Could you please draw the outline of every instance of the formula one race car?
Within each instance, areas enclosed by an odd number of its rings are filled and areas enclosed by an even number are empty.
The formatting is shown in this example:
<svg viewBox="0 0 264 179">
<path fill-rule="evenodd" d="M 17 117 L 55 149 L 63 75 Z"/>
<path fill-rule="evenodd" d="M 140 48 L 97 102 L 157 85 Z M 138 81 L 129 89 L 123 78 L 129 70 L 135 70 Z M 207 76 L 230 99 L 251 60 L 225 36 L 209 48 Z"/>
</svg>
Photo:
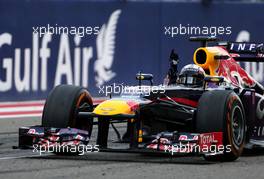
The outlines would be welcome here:
<svg viewBox="0 0 264 179">
<path fill-rule="evenodd" d="M 113 97 L 98 104 L 93 104 L 92 98 L 87 90 L 81 87 L 69 85 L 61 85 L 54 88 L 50 93 L 46 101 L 40 126 L 24 127 L 19 128 L 19 148 L 31 147 L 36 144 L 40 147 L 80 145 L 88 145 L 94 125 L 98 125 L 97 142 L 100 151 L 111 151 L 149 153 L 165 153 L 175 155 L 202 155 L 206 160 L 217 161 L 232 161 L 237 159 L 241 154 L 244 148 L 264 147 L 264 88 L 243 69 L 239 66 L 238 61 L 259 62 L 264 62 L 264 51 L 263 44 L 220 42 L 215 46 L 208 47 L 206 43 L 217 39 L 212 37 L 194 37 L 189 40 L 202 42 L 202 46 L 195 51 L 193 56 L 195 65 L 185 67 L 180 74 L 177 83 L 166 86 L 152 86 L 153 75 L 140 73 L 136 77 L 139 82 L 138 86 L 129 87 L 118 97 Z M 114 128 L 120 139 L 129 144 L 129 148 L 110 148 L 108 138 L 110 124 Z M 127 131 L 122 140 L 117 130 L 119 129 L 113 126 L 118 122 L 127 123 Z M 145 79 L 152 83 L 148 86 L 140 84 Z"/>
</svg>

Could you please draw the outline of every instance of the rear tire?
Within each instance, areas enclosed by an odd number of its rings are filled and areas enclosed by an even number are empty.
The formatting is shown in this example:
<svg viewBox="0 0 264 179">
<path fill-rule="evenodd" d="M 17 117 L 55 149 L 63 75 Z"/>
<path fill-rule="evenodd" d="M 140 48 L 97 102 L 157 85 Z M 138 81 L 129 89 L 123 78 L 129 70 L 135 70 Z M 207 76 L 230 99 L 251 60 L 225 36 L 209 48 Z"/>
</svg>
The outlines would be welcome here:
<svg viewBox="0 0 264 179">
<path fill-rule="evenodd" d="M 93 118 L 85 119 L 81 119 L 78 115 L 78 111 L 92 111 L 93 105 L 92 99 L 88 91 L 83 88 L 84 87 L 79 87 L 71 85 L 59 85 L 52 90 L 48 96 L 44 108 L 42 119 L 42 126 L 46 127 L 65 128 L 69 127 L 76 128 L 88 131 L 91 136 L 92 128 Z M 81 109 L 80 107 L 85 107 Z"/>
<path fill-rule="evenodd" d="M 204 155 L 204 159 L 211 161 L 233 161 L 237 159 L 241 154 L 243 150 L 244 145 L 246 136 L 245 125 L 245 114 L 243 105 L 239 97 L 232 91 L 224 91 L 220 90 L 218 91 L 211 91 L 205 92 L 202 96 L 199 101 L 197 112 L 196 125 L 196 129 L 198 133 L 223 132 L 223 144 L 225 148 L 224 153 L 219 155 Z M 229 146 L 228 151 L 227 146 Z"/>
</svg>

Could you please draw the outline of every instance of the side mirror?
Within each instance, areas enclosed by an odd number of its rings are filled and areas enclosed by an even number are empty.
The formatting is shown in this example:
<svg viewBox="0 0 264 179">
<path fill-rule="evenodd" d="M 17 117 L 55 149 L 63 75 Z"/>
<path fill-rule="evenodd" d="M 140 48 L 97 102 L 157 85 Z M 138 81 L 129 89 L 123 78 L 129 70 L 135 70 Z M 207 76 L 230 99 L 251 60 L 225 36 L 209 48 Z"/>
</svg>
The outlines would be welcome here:
<svg viewBox="0 0 264 179">
<path fill-rule="evenodd" d="M 139 86 L 141 86 L 142 82 L 142 80 L 150 81 L 151 87 L 153 84 L 153 75 L 151 74 L 147 74 L 139 72 L 139 73 L 136 74 L 136 80 L 140 81 L 139 82 Z"/>
<path fill-rule="evenodd" d="M 209 82 L 210 83 L 212 84 L 212 83 L 216 85 L 220 85 L 219 84 L 224 82 L 224 77 L 218 76 L 206 76 L 204 79 L 204 90 Z"/>
<path fill-rule="evenodd" d="M 216 76 L 206 76 L 204 79 L 205 82 L 218 83 L 223 83 L 224 81 L 224 77 Z"/>
</svg>

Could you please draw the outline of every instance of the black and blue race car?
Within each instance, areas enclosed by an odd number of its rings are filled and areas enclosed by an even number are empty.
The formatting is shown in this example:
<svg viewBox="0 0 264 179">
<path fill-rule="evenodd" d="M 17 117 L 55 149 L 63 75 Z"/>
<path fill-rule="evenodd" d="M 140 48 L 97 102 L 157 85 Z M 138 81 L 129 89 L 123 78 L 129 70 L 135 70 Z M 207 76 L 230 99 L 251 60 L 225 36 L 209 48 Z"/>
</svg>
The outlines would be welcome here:
<svg viewBox="0 0 264 179">
<path fill-rule="evenodd" d="M 202 155 L 206 160 L 221 161 L 232 161 L 237 159 L 241 154 L 244 148 L 251 149 L 258 147 L 264 147 L 264 88 L 239 65 L 238 61 L 259 62 L 264 62 L 264 51 L 263 44 L 230 42 L 218 43 L 213 46 L 207 46 L 207 42 L 216 41 L 214 37 L 194 37 L 190 40 L 202 42 L 202 46 L 194 52 L 194 63 L 184 67 L 179 74 L 175 82 L 168 85 L 156 86 L 152 84 L 152 74 L 137 73 L 136 77 L 139 82 L 137 86 L 126 87 L 119 96 L 112 97 L 98 104 L 94 104 L 91 96 L 87 90 L 82 87 L 70 85 L 59 85 L 51 91 L 46 101 L 43 113 L 41 126 L 21 127 L 19 131 L 19 148 L 32 148 L 33 144 L 39 147 L 66 146 L 70 147 L 84 145 L 88 145 L 91 138 L 92 130 L 94 125 L 98 126 L 96 141 L 99 151 L 104 152 L 108 151 L 115 152 L 164 153 L 174 155 Z M 130 144 L 128 148 L 109 148 L 109 126 L 114 128 L 120 141 Z M 114 124 L 117 123 L 127 123 L 127 131 L 122 138 Z M 144 80 L 150 81 L 150 85 L 141 85 Z"/>
</svg>

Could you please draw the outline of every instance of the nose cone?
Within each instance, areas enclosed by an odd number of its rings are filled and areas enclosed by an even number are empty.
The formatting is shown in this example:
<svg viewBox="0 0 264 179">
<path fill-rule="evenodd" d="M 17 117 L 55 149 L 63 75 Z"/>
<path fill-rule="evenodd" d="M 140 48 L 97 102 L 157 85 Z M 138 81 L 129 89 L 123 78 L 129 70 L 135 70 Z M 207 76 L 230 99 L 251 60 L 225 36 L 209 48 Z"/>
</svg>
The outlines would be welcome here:
<svg viewBox="0 0 264 179">
<path fill-rule="evenodd" d="M 99 115 L 103 115 L 107 116 L 121 114 L 134 114 L 134 112 L 131 108 L 126 101 L 116 100 L 108 100 L 101 103 L 94 109 L 93 113 Z"/>
</svg>

